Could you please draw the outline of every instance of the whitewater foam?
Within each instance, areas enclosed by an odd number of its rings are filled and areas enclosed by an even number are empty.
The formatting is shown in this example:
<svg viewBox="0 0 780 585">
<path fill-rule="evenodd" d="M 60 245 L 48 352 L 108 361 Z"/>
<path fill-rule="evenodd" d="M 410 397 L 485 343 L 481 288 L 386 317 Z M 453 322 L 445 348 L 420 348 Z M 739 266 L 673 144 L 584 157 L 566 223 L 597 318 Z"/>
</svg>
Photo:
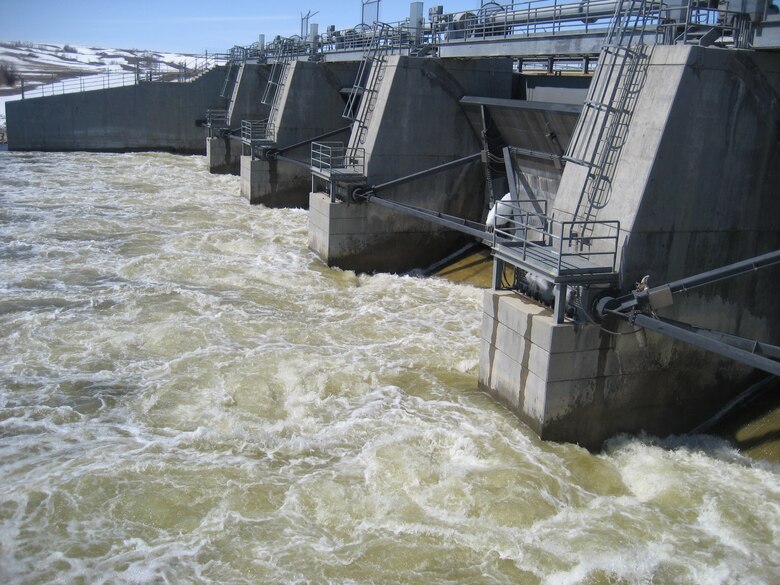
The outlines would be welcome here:
<svg viewBox="0 0 780 585">
<path fill-rule="evenodd" d="M 0 153 L 3 222 L 0 233 L 0 578 L 5 583 L 66 582 L 405 583 L 772 583 L 779 580 L 780 494 L 777 466 L 748 461 L 721 441 L 700 437 L 659 440 L 648 437 L 614 439 L 603 454 L 542 442 L 507 411 L 476 388 L 482 291 L 442 281 L 387 275 L 370 276 L 326 268 L 307 248 L 306 212 L 249 207 L 240 197 L 237 177 L 208 175 L 203 158 L 147 154 L 106 155 Z"/>
</svg>

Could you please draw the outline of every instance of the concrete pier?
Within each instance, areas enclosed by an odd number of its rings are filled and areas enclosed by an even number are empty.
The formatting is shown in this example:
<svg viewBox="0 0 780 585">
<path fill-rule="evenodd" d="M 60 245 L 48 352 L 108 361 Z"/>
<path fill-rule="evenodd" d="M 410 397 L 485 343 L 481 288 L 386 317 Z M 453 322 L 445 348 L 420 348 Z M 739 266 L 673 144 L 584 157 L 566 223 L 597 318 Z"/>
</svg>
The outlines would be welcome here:
<svg viewBox="0 0 780 585">
<path fill-rule="evenodd" d="M 348 121 L 342 117 L 345 104 L 346 90 L 352 86 L 357 69 L 358 63 L 320 63 L 305 61 L 294 61 L 288 65 L 284 83 L 279 87 L 278 108 L 272 111 L 268 122 L 272 129 L 271 141 L 275 148 L 285 148 L 308 140 L 348 125 Z M 285 161 L 267 160 L 250 155 L 242 155 L 241 160 L 241 194 L 253 204 L 263 204 L 270 207 L 307 207 L 311 180 L 308 165 L 310 160 L 311 146 L 307 143 L 284 153 L 285 157 L 300 161 L 303 165 L 295 165 Z M 336 136 L 328 139 L 333 140 L 340 138 Z M 347 135 L 346 130 L 341 139 Z"/>
<path fill-rule="evenodd" d="M 224 135 L 222 136 L 210 136 L 206 138 L 206 156 L 209 172 L 216 174 L 231 174 L 238 175 L 240 172 L 240 163 L 242 147 L 240 141 L 234 140 Z"/>
<path fill-rule="evenodd" d="M 309 203 L 308 194 L 310 187 L 310 176 L 306 170 L 283 161 L 254 158 L 250 155 L 242 155 L 240 159 L 241 195 L 247 199 L 250 204 L 262 204 L 267 207 L 278 208 L 308 208 Z"/>
<path fill-rule="evenodd" d="M 620 220 L 619 289 L 628 292 L 646 274 L 653 286 L 780 248 L 780 199 L 776 196 L 780 178 L 780 99 L 780 56 L 691 46 L 657 46 L 649 49 L 638 95 L 616 162 L 610 189 L 595 211 L 598 218 Z M 479 385 L 503 401 L 544 438 L 574 442 L 595 450 L 614 433 L 644 431 L 661 435 L 685 432 L 714 414 L 731 397 L 766 374 L 654 333 L 639 333 L 626 323 L 607 321 L 602 324 L 567 321 L 556 325 L 550 310 L 510 292 L 488 291 L 485 298 Z M 770 269 L 718 283 L 675 297 L 675 304 L 660 310 L 665 317 L 779 345 L 780 304 L 776 303 L 777 268 Z M 579 207 L 588 169 L 568 163 L 553 206 L 557 217 L 581 217 Z"/>
<path fill-rule="evenodd" d="M 268 78 L 269 66 L 264 64 L 242 63 L 238 67 L 228 103 L 226 115 L 226 128 L 222 132 L 211 129 L 206 139 L 207 164 L 211 173 L 239 175 L 242 149 L 239 132 L 241 121 L 268 118 L 269 107 L 261 101 Z"/>
<path fill-rule="evenodd" d="M 350 148 L 365 149 L 366 184 L 376 185 L 482 151 L 479 128 L 474 128 L 459 101 L 466 94 L 506 98 L 511 96 L 512 61 L 499 59 L 446 61 L 399 56 L 388 56 L 373 100 L 361 103 L 358 118 L 365 122 L 355 124 L 350 139 Z M 370 204 L 358 204 L 334 201 L 325 193 L 312 193 L 310 199 L 309 246 L 329 265 L 351 270 L 400 272 L 427 265 L 441 258 L 462 240 L 462 235 L 428 222 Z M 477 160 L 464 166 L 383 191 L 380 195 L 392 200 L 477 221 L 482 218 L 485 208 L 485 193 L 481 162 Z"/>
</svg>

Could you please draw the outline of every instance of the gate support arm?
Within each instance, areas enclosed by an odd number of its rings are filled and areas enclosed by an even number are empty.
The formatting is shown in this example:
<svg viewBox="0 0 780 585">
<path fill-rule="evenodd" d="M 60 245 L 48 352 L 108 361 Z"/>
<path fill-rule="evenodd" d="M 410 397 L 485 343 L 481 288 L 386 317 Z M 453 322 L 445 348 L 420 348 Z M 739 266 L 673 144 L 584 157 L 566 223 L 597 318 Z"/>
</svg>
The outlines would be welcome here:
<svg viewBox="0 0 780 585">
<path fill-rule="evenodd" d="M 693 328 L 684 327 L 679 324 L 638 312 L 626 314 L 615 311 L 607 311 L 608 313 L 626 320 L 637 326 L 652 330 L 703 349 L 740 362 L 752 367 L 763 370 L 776 376 L 780 376 L 780 362 L 774 360 L 721 341 L 710 336 L 699 333 Z M 766 344 L 760 344 L 774 354 L 779 348 Z"/>
<path fill-rule="evenodd" d="M 393 187 L 410 182 L 454 168 L 461 166 L 478 159 L 482 157 L 482 151 L 474 154 L 439 165 L 396 179 L 372 186 L 356 195 L 369 199 L 371 195 L 376 193 L 381 190 Z"/>
</svg>

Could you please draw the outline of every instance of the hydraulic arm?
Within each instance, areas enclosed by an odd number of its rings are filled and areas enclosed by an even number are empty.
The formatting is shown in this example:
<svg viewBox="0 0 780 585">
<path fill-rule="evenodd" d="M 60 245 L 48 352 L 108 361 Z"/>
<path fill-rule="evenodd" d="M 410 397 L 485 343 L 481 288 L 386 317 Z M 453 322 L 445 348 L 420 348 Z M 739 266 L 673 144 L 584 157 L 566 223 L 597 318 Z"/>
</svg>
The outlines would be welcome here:
<svg viewBox="0 0 780 585">
<path fill-rule="evenodd" d="M 628 295 L 616 298 L 607 296 L 600 300 L 596 308 L 597 315 L 601 318 L 612 316 L 629 321 L 633 325 L 652 330 L 773 374 L 780 377 L 780 347 L 663 318 L 656 314 L 656 310 L 673 304 L 673 295 L 780 263 L 780 249 L 769 253 L 655 287 L 647 288 L 642 284 Z"/>
</svg>

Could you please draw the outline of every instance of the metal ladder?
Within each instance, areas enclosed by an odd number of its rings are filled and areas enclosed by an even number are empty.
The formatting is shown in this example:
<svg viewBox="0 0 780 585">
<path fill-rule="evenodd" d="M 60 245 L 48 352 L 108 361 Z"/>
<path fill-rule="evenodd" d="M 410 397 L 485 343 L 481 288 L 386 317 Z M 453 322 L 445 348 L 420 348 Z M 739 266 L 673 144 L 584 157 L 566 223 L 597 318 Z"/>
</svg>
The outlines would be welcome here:
<svg viewBox="0 0 780 585">
<path fill-rule="evenodd" d="M 221 97 L 231 99 L 233 94 L 238 77 L 238 70 L 244 59 L 244 47 L 234 46 L 230 51 L 227 63 L 225 78 L 223 84 L 220 94 Z"/>
<path fill-rule="evenodd" d="M 620 152 L 625 141 L 631 116 L 641 87 L 641 75 L 644 58 L 643 49 L 643 35 L 650 13 L 645 0 L 624 0 L 618 4 L 599 58 L 599 65 L 590 86 L 589 92 L 564 160 L 587 168 L 587 175 L 577 203 L 575 219 L 584 222 L 581 226 L 580 242 L 586 242 L 588 235 L 592 233 L 598 211 L 608 203 L 611 192 L 611 183 Z"/>
<path fill-rule="evenodd" d="M 237 70 L 232 90 L 228 98 L 227 113 L 227 121 L 229 122 L 232 118 L 238 92 L 241 85 L 241 81 L 245 71 L 246 66 L 246 62 L 241 62 Z"/>
<path fill-rule="evenodd" d="M 274 62 L 271 69 L 261 102 L 266 105 L 270 105 L 267 128 L 273 128 L 272 124 L 278 111 L 280 105 L 282 90 L 285 84 L 290 62 L 296 57 L 298 45 L 294 39 L 281 39 L 276 49 Z M 266 136 L 269 140 L 272 137 Z"/>
<path fill-rule="evenodd" d="M 378 88 L 384 75 L 387 59 L 387 51 L 392 47 L 389 41 L 392 28 L 380 22 L 376 22 L 370 39 L 358 69 L 357 74 L 343 113 L 343 117 L 353 121 L 357 130 L 356 138 L 352 144 L 353 148 L 359 148 L 365 141 L 368 125 L 376 104 Z M 362 96 L 362 104 L 358 107 L 358 100 Z"/>
</svg>

